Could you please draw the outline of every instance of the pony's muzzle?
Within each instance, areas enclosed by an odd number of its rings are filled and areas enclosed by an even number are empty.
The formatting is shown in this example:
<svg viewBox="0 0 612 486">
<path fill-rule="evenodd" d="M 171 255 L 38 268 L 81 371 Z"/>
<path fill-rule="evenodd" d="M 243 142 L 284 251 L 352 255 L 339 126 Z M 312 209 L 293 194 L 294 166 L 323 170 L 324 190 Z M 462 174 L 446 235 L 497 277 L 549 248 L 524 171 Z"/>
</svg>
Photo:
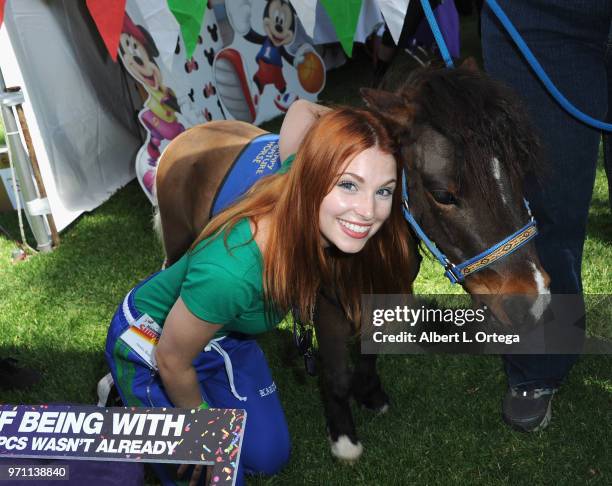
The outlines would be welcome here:
<svg viewBox="0 0 612 486">
<path fill-rule="evenodd" d="M 533 327 L 537 325 L 550 316 L 550 311 L 549 307 L 550 299 L 550 294 L 538 294 L 534 295 L 508 295 L 502 298 L 502 308 L 507 317 L 512 328 L 519 329 Z"/>
</svg>

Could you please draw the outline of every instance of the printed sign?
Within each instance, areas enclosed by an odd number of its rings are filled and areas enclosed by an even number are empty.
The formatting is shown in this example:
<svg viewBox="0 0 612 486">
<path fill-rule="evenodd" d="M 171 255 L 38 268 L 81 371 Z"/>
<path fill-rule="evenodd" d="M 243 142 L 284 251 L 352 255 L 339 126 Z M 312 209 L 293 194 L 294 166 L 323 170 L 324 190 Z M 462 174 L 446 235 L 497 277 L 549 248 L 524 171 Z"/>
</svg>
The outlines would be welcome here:
<svg viewBox="0 0 612 486">
<path fill-rule="evenodd" d="M 213 466 L 210 485 L 233 485 L 239 461 L 246 415 L 243 409 L 210 409 L 206 410 L 163 408 L 106 408 L 90 406 L 54 406 L 48 405 L 28 406 L 1 405 L 0 410 L 0 457 L 67 459 L 91 459 L 105 461 L 121 461 L 186 464 L 201 464 Z"/>
</svg>

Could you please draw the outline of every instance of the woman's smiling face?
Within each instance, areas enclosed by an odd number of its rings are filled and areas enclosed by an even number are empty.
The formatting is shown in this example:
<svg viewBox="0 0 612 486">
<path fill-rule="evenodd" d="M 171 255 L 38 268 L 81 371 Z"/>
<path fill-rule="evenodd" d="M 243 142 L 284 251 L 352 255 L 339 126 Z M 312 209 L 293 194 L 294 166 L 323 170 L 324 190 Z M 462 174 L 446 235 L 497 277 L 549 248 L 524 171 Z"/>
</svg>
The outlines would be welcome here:
<svg viewBox="0 0 612 486">
<path fill-rule="evenodd" d="M 363 249 L 366 243 L 378 230 L 391 213 L 393 195 L 396 185 L 396 162 L 393 156 L 374 146 L 359 153 L 348 164 L 332 189 L 324 198 L 319 209 L 319 227 L 323 246 L 333 245 L 345 253 L 356 253 Z"/>
</svg>

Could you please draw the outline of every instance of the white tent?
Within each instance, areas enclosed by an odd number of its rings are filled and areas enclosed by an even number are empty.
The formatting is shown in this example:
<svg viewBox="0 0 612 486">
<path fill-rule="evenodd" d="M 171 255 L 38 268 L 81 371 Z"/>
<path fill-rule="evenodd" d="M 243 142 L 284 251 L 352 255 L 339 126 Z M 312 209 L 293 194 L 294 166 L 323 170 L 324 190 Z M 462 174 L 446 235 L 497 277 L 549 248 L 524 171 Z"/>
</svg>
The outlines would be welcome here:
<svg viewBox="0 0 612 486">
<path fill-rule="evenodd" d="M 134 112 L 141 104 L 133 83 L 108 56 L 96 28 L 85 7 L 85 2 L 68 0 L 45 2 L 38 0 L 20 0 L 6 2 L 4 23 L 0 31 L 0 64 L 7 86 L 20 86 L 24 92 L 25 99 L 24 108 L 50 205 L 58 230 L 63 229 L 82 212 L 94 209 L 134 177 L 134 157 L 142 142 Z"/>
</svg>

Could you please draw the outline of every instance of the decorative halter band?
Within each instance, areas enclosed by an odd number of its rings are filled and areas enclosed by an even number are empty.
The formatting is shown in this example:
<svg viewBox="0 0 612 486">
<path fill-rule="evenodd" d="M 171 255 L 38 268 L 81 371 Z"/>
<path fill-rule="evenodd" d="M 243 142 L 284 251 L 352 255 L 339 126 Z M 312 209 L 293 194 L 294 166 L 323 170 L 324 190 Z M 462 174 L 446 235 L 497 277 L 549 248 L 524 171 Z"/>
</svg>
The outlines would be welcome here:
<svg viewBox="0 0 612 486">
<path fill-rule="evenodd" d="M 408 199 L 405 171 L 402 171 L 402 208 L 404 216 L 419 238 L 438 261 L 445 268 L 445 276 L 450 280 L 451 284 L 462 283 L 468 275 L 475 273 L 506 257 L 534 238 L 537 234 L 536 222 L 530 210 L 528 202 L 524 199 L 524 203 L 529 215 L 529 220 L 527 224 L 503 240 L 497 243 L 481 253 L 457 265 L 453 264 L 436 246 L 427 236 L 410 211 Z"/>
</svg>

